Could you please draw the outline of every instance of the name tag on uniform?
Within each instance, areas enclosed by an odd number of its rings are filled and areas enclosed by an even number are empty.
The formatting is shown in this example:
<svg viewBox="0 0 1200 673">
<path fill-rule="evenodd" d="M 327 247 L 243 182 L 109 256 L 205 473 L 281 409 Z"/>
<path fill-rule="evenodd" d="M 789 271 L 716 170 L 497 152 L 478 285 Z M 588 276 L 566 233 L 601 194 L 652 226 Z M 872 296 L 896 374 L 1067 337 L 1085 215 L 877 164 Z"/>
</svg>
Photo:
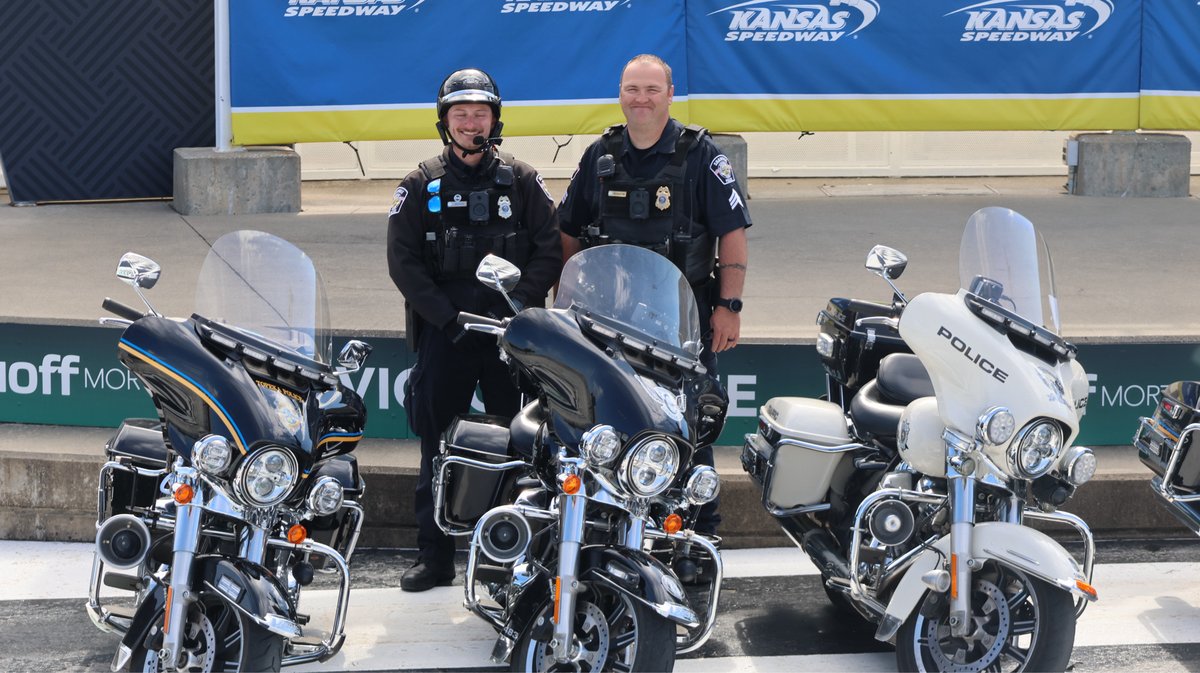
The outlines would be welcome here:
<svg viewBox="0 0 1200 673">
<path fill-rule="evenodd" d="M 617 198 L 627 198 L 628 195 L 626 191 L 613 190 L 609 190 L 606 194 L 610 197 Z"/>
</svg>

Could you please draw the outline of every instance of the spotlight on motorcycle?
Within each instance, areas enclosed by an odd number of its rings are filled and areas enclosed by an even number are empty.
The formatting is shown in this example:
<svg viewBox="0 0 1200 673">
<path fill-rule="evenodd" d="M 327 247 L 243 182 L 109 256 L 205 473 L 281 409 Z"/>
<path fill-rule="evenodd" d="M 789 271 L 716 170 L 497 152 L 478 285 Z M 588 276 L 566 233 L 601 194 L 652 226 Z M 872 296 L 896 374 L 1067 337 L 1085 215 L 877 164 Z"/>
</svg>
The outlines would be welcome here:
<svg viewBox="0 0 1200 673">
<path fill-rule="evenodd" d="M 483 515 L 477 524 L 476 533 L 481 549 L 485 555 L 498 562 L 505 563 L 516 561 L 524 554 L 532 538 L 532 533 L 529 523 L 515 507 L 504 506 L 495 508 Z"/>
<path fill-rule="evenodd" d="M 1097 467 L 1097 459 L 1090 448 L 1082 447 L 1073 447 L 1063 459 L 1062 464 L 1069 481 L 1076 486 L 1086 483 L 1094 477 Z"/>
<path fill-rule="evenodd" d="M 107 519 L 97 532 L 96 541 L 96 549 L 105 564 L 117 569 L 130 569 L 138 567 L 144 560 L 150 548 L 151 538 L 149 530 L 142 520 L 130 514 L 120 514 Z"/>
<path fill-rule="evenodd" d="M 872 535 L 883 544 L 889 546 L 901 545 L 911 537 L 915 529 L 915 519 L 909 506 L 898 500 L 885 500 L 874 507 L 869 517 L 869 528 Z"/>
<path fill-rule="evenodd" d="M 598 425 L 583 434 L 580 443 L 580 450 L 586 460 L 590 463 L 597 466 L 606 466 L 614 460 L 620 451 L 621 445 L 620 439 L 614 429 L 608 425 Z"/>
<path fill-rule="evenodd" d="M 700 465 L 694 468 L 688 480 L 684 490 L 685 497 L 693 504 L 700 505 L 710 502 L 716 498 L 720 491 L 720 479 L 715 469 L 709 466 Z"/>
</svg>

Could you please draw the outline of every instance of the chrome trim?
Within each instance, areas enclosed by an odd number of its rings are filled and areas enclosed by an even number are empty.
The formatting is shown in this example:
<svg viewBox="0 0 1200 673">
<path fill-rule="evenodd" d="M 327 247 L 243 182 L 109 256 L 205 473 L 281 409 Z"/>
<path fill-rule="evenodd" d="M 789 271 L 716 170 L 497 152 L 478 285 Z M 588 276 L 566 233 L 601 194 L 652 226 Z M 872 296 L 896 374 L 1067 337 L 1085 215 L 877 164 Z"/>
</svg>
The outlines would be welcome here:
<svg viewBox="0 0 1200 673">
<path fill-rule="evenodd" d="M 346 637 L 344 632 L 350 592 L 350 578 L 348 564 L 345 558 L 334 549 L 324 544 L 308 539 L 299 544 L 291 544 L 285 540 L 269 539 L 267 543 L 270 547 L 293 550 L 308 554 L 315 553 L 333 561 L 340 573 L 339 592 L 332 625 L 329 633 L 322 643 L 311 652 L 284 657 L 281 664 L 287 666 L 316 661 L 325 661 L 338 652 L 344 643 Z"/>
<path fill-rule="evenodd" d="M 437 469 L 437 478 L 433 483 L 433 494 L 435 523 L 446 535 L 457 536 L 473 535 L 474 527 L 461 527 L 452 526 L 444 517 L 442 491 L 445 487 L 446 471 L 449 465 L 456 464 L 488 471 L 502 471 L 528 466 L 524 460 L 515 460 L 502 463 L 490 463 L 457 456 L 451 456 L 443 453 L 434 458 Z"/>
<path fill-rule="evenodd" d="M 1178 439 L 1173 443 L 1171 459 L 1155 491 L 1170 503 L 1188 503 L 1200 501 L 1200 494 L 1179 494 L 1171 484 L 1177 476 L 1182 462 L 1182 445 L 1188 435 L 1200 430 L 1200 423 L 1194 423 L 1187 426 L 1181 431 Z M 1139 432 L 1142 425 L 1148 426 L 1150 430 L 1164 439 L 1170 439 L 1165 434 L 1158 430 L 1158 423 L 1149 418 L 1141 417 L 1139 425 Z"/>
<path fill-rule="evenodd" d="M 1092 582 L 1095 557 L 1095 543 L 1093 535 L 1088 526 L 1079 516 L 1065 511 L 1044 512 L 1039 509 L 1027 508 L 1024 512 L 1024 517 L 1035 519 L 1060 523 L 1073 527 L 1080 535 L 1084 543 L 1084 556 L 1082 567 L 1084 575 L 1088 583 Z M 1081 616 L 1090 601 L 1079 597 L 1076 601 L 1076 617 Z M 1075 587 L 1067 587 L 1068 591 L 1075 592 Z M 1196 424 L 1197 429 L 1200 429 L 1200 424 Z"/>
<path fill-rule="evenodd" d="M 814 512 L 824 511 L 830 509 L 830 504 L 825 502 L 788 508 L 781 507 L 771 501 L 769 495 L 772 489 L 775 472 L 775 457 L 779 446 L 790 445 L 826 453 L 843 453 L 857 449 L 869 448 L 860 443 L 852 443 L 834 446 L 819 445 L 796 439 L 782 438 L 773 445 L 756 432 L 744 435 L 745 445 L 764 443 L 770 450 L 760 452 L 757 446 L 750 447 L 756 454 L 765 455 L 767 462 L 764 469 L 762 491 L 762 505 L 769 514 L 776 517 L 785 517 Z"/>
<path fill-rule="evenodd" d="M 849 579 L 850 585 L 850 598 L 878 615 L 885 615 L 886 607 L 873 596 L 873 591 L 864 587 L 858 569 L 861 563 L 859 551 L 862 545 L 863 532 L 867 529 L 866 519 L 868 511 L 879 501 L 887 499 L 898 499 L 902 501 L 941 505 L 948 499 L 946 495 L 931 494 L 905 489 L 892 488 L 878 490 L 864 498 L 857 508 L 852 533 L 852 541 L 850 547 L 849 565 L 851 572 Z M 907 563 L 910 559 L 906 557 L 915 555 L 910 554 L 901 557 L 888 566 L 898 568 L 901 562 Z"/>
<path fill-rule="evenodd" d="M 581 479 L 580 490 L 574 494 L 559 493 L 558 497 L 560 517 L 557 575 L 555 582 L 558 598 L 556 608 L 557 619 L 554 624 L 553 638 L 550 644 L 556 660 L 561 663 L 568 663 L 575 655 L 574 639 L 575 605 L 579 587 L 578 574 L 579 552 L 583 544 L 587 503 L 586 488 Z M 578 467 L 560 456 L 560 478 L 576 475 Z"/>
<path fill-rule="evenodd" d="M 710 587 L 710 599 L 708 609 L 698 631 L 691 629 L 685 634 L 676 636 L 676 653 L 682 654 L 694 651 L 701 647 L 710 637 L 716 620 L 720 591 L 723 580 L 723 562 L 716 546 L 705 536 L 686 531 L 669 534 L 657 528 L 646 527 L 645 536 L 651 539 L 664 539 L 700 545 L 707 552 L 714 563 L 715 572 Z"/>
</svg>

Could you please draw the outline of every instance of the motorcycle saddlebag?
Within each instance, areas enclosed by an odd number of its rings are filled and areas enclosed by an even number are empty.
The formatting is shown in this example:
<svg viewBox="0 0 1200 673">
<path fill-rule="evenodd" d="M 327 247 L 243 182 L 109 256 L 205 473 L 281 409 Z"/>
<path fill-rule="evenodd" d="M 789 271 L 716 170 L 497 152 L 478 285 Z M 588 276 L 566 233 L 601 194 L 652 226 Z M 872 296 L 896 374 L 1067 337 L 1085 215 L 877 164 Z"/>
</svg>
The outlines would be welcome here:
<svg viewBox="0 0 1200 673">
<path fill-rule="evenodd" d="M 498 505 L 507 484 L 517 476 L 515 470 L 490 470 L 452 463 L 447 469 L 442 498 L 445 520 L 456 527 L 472 528 L 483 514 Z M 487 463 L 498 464 L 511 460 L 508 419 L 499 416 L 479 415 L 465 415 L 455 419 L 443 436 L 442 455 L 459 457 Z"/>
<path fill-rule="evenodd" d="M 783 509 L 819 504 L 826 499 L 832 477 L 847 454 L 859 446 L 852 443 L 844 413 L 835 403 L 805 398 L 784 397 L 771 399 L 760 409 L 758 433 L 747 436 L 747 443 L 743 450 L 743 467 L 764 488 L 765 502 Z"/>
<path fill-rule="evenodd" d="M 1170 384 L 1162 393 L 1153 417 L 1140 425 L 1134 440 L 1140 460 L 1160 477 L 1164 475 L 1176 449 L 1182 453 L 1176 475 L 1170 486 L 1194 492 L 1200 491 L 1200 452 L 1191 452 L 1193 434 L 1186 435 L 1180 445 L 1180 437 L 1187 426 L 1200 421 L 1197 407 L 1200 402 L 1200 382 L 1190 381 L 1181 381 Z"/>
<path fill-rule="evenodd" d="M 105 446 L 106 459 L 111 462 L 118 462 L 142 469 L 161 470 L 167 466 L 167 451 L 160 423 L 157 419 L 126 419 Z M 117 470 L 110 473 L 111 494 L 109 500 L 109 512 L 101 512 L 102 518 L 125 513 L 136 513 L 131 508 L 151 508 L 159 495 L 159 479 Z"/>
</svg>

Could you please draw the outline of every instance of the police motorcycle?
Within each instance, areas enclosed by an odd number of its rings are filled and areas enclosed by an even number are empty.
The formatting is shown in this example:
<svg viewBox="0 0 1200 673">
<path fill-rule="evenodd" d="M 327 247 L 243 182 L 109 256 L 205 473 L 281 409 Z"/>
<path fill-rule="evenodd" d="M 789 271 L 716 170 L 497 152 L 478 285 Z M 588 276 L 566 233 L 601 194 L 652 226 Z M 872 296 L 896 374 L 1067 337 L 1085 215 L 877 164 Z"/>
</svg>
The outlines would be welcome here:
<svg viewBox="0 0 1200 673">
<path fill-rule="evenodd" d="M 131 251 L 121 258 L 115 274 L 135 289 L 148 313 L 107 298 L 102 307 L 121 318 L 102 318 L 100 323 L 122 327 L 118 357 L 152 397 L 159 418 L 125 420 L 105 447 L 107 461 L 99 471 L 97 532 L 87 611 L 97 628 L 123 637 L 111 665 L 113 671 L 277 671 L 283 666 L 330 659 L 343 645 L 350 584 L 348 565 L 362 527 L 364 484 L 352 453 L 362 436 L 366 415 L 362 399 L 338 377 L 361 367 L 371 348 L 361 341 L 349 341 L 334 367 L 325 290 L 310 259 L 290 243 L 263 232 L 237 231 L 217 239 L 205 259 L 197 283 L 195 314 L 183 320 L 159 315 L 144 295 L 160 278 L 160 265 Z M 300 592 L 320 571 L 337 576 L 338 594 L 327 632 L 316 631 L 300 608 Z M 101 598 L 101 586 L 118 590 L 119 599 Z"/>
<path fill-rule="evenodd" d="M 683 527 L 687 511 L 715 499 L 721 483 L 714 468 L 692 464 L 694 446 L 711 438 L 714 421 L 687 398 L 686 387 L 705 373 L 699 361 L 700 337 L 697 307 L 689 284 L 669 259 L 639 247 L 616 244 L 587 248 L 565 264 L 553 309 L 528 307 L 503 320 L 462 313 L 458 321 L 467 329 L 497 335 L 504 357 L 529 401 L 513 419 L 479 415 L 460 416 L 446 431 L 435 465 L 435 517 L 447 534 L 470 537 L 464 604 L 500 633 L 491 659 L 515 670 L 672 670 L 676 654 L 696 650 L 709 638 L 716 614 L 723 567 L 714 542 Z M 706 584 L 690 594 L 670 568 L 650 552 L 655 544 L 686 546 L 713 569 Z M 517 267 L 491 254 L 479 265 L 477 278 L 506 295 L 521 278 Z M 708 601 L 701 611 L 691 603 Z"/>
<path fill-rule="evenodd" d="M 1200 428 L 1200 382 L 1186 380 L 1172 383 L 1160 394 L 1159 402 L 1152 416 L 1139 418 L 1139 424 L 1133 442 L 1141 461 L 1154 472 L 1151 482 L 1152 491 L 1178 520 L 1194 533 L 1200 533 L 1200 453 L 1192 451 L 1193 437 Z"/>
<path fill-rule="evenodd" d="M 968 219 L 960 250 L 960 289 L 956 294 L 922 293 L 908 300 L 893 283 L 908 262 L 898 250 L 878 245 L 868 255 L 866 267 L 883 278 L 895 292 L 894 305 L 856 306 L 863 313 L 850 328 L 896 337 L 871 380 L 853 382 L 848 404 L 792 397 L 771 398 L 760 410 L 758 432 L 746 436 L 742 465 L 761 489 L 763 506 L 821 570 L 826 591 L 835 605 L 877 624 L 876 639 L 895 644 L 900 671 L 1063 671 L 1070 660 L 1077 616 L 1098 596 L 1090 583 L 1095 548 L 1090 530 L 1080 518 L 1057 509 L 1094 474 L 1096 463 L 1092 450 L 1071 445 L 1086 407 L 1088 382 L 1072 345 L 1061 339 L 1048 251 L 1029 220 L 1004 208 L 984 208 Z M 855 357 L 832 371 L 861 373 L 875 366 L 858 346 L 828 338 L 817 343 L 826 361 Z M 1073 527 L 1084 543 L 1082 564 L 1047 534 L 1025 525 L 1034 519 Z"/>
</svg>

